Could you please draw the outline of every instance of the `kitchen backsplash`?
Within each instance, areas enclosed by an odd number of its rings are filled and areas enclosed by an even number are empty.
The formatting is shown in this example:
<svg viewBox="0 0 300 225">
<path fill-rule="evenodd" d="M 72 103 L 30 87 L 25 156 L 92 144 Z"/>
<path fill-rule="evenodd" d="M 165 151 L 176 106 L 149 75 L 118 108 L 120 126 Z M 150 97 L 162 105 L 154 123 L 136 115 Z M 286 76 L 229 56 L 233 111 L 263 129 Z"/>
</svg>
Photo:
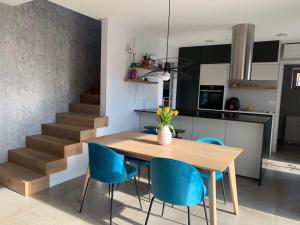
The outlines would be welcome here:
<svg viewBox="0 0 300 225">
<path fill-rule="evenodd" d="M 250 107 L 255 111 L 261 112 L 264 111 L 270 111 L 274 112 L 276 107 L 276 102 L 277 90 L 275 89 L 231 89 L 229 90 L 228 91 L 227 98 L 232 97 L 238 97 L 240 101 L 241 107 L 241 109 L 248 107 Z"/>
</svg>

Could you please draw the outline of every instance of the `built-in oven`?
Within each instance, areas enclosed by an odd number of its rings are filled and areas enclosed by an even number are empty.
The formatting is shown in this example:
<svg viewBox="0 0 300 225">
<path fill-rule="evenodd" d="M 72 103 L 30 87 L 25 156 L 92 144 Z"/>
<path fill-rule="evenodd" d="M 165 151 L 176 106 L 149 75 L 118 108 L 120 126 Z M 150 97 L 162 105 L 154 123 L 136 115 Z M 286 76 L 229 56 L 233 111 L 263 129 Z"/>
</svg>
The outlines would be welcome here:
<svg viewBox="0 0 300 225">
<path fill-rule="evenodd" d="M 223 108 L 224 88 L 224 86 L 218 85 L 200 85 L 199 95 L 198 104 L 198 108 L 201 109 L 213 109 L 222 110 Z"/>
</svg>

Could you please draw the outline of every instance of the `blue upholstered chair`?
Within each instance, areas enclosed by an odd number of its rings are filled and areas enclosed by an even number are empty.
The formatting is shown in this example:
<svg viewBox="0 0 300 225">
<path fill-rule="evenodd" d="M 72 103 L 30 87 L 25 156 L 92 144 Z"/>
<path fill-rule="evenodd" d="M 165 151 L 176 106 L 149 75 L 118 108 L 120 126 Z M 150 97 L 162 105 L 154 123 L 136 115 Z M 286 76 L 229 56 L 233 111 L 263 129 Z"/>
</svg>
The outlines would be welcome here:
<svg viewBox="0 0 300 225">
<path fill-rule="evenodd" d="M 148 186 L 149 200 L 149 202 L 151 197 L 150 194 L 150 161 L 143 160 L 131 157 L 125 156 L 125 161 L 131 163 L 138 165 L 138 177 L 140 178 L 141 165 L 142 166 L 147 167 L 148 173 Z M 144 130 L 143 133 L 148 134 L 150 134 L 157 135 L 157 131 L 154 129 L 150 129 L 148 130 Z"/>
<path fill-rule="evenodd" d="M 110 224 L 112 224 L 112 213 L 113 199 L 114 185 L 127 181 L 134 177 L 136 191 L 141 209 L 142 209 L 141 200 L 140 198 L 136 180 L 136 176 L 137 172 L 135 167 L 124 163 L 124 162 L 120 155 L 108 148 L 98 144 L 92 143 L 88 144 L 89 150 L 89 164 L 90 174 L 81 204 L 79 212 L 81 213 L 90 180 L 92 178 L 97 181 L 105 183 L 109 185 L 111 199 L 110 216 Z"/>
<path fill-rule="evenodd" d="M 217 145 L 224 146 L 224 142 L 221 140 L 217 138 L 211 137 L 202 137 L 204 138 L 199 138 L 195 140 L 196 142 L 212 144 Z M 222 186 L 223 198 L 225 204 L 226 204 L 226 200 L 225 189 L 224 180 L 225 172 L 223 171 L 217 171 L 216 174 L 216 181 L 221 181 Z M 208 180 L 209 176 L 207 173 L 201 173 L 202 178 L 206 180 Z"/>
<path fill-rule="evenodd" d="M 169 159 L 158 158 L 154 158 L 151 162 L 151 190 L 154 196 L 151 201 L 146 220 L 145 225 L 147 225 L 154 199 L 156 198 L 161 201 L 174 205 L 187 206 L 188 212 L 188 224 L 190 225 L 190 206 L 193 206 L 203 202 L 207 225 L 208 223 L 205 203 L 204 199 L 206 194 L 206 188 L 203 183 L 201 175 L 197 169 L 192 166 L 180 161 Z"/>
</svg>

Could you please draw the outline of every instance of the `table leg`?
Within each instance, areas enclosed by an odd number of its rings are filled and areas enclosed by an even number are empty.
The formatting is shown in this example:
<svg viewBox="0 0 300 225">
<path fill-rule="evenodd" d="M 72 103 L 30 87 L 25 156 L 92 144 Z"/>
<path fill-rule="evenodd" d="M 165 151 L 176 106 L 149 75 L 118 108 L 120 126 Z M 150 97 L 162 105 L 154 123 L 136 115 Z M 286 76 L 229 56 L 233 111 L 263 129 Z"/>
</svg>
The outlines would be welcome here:
<svg viewBox="0 0 300 225">
<path fill-rule="evenodd" d="M 236 178 L 235 169 L 235 165 L 234 161 L 231 163 L 230 163 L 228 172 L 229 178 L 230 187 L 231 191 L 231 195 L 234 209 L 234 212 L 237 216 L 239 213 L 239 209 L 238 200 L 237 191 Z"/>
<path fill-rule="evenodd" d="M 209 202 L 210 220 L 210 225 L 217 225 L 217 220 L 216 203 L 216 182 L 215 171 L 210 171 L 209 174 L 208 186 Z"/>
<path fill-rule="evenodd" d="M 88 166 L 85 176 L 83 190 L 82 189 L 82 194 L 81 198 L 83 199 L 85 190 L 88 182 L 88 180 L 90 176 L 89 166 Z"/>
</svg>

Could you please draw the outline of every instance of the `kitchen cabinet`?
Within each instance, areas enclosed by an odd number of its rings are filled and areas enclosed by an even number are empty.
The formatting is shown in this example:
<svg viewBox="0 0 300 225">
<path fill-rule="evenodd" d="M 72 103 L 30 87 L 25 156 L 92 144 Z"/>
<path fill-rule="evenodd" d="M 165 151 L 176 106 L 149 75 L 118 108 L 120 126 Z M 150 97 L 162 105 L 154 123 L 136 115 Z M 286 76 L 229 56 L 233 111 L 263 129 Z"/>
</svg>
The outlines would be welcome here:
<svg viewBox="0 0 300 225">
<path fill-rule="evenodd" d="M 279 72 L 279 64 L 275 64 L 267 63 L 269 64 L 259 63 L 253 63 L 252 66 L 252 76 L 251 80 L 278 80 Z"/>
<path fill-rule="evenodd" d="M 182 80 L 178 79 L 177 82 L 177 93 L 176 104 L 177 108 L 188 109 L 196 109 L 198 106 L 198 101 L 199 83 L 200 65 L 193 65 L 181 71 L 188 74 L 193 78 L 190 80 Z"/>
<path fill-rule="evenodd" d="M 197 63 L 197 65 L 201 64 L 201 46 L 196 46 L 194 47 L 185 47 L 179 48 L 179 57 L 182 58 L 191 60 L 195 66 Z"/>
<path fill-rule="evenodd" d="M 231 51 L 231 45 L 227 44 L 225 45 L 219 45 L 201 46 L 200 56 L 201 54 L 201 64 L 211 64 L 226 63 L 230 63 Z"/>
<path fill-rule="evenodd" d="M 193 126 L 192 139 L 194 140 L 198 138 L 205 137 L 215 137 L 220 139 L 221 140 L 225 141 L 225 137 L 226 137 L 225 133 L 226 133 L 225 129 L 226 121 L 224 120 L 211 119 L 201 118 L 193 118 Z"/>
<path fill-rule="evenodd" d="M 260 179 L 261 171 L 261 164 L 263 148 L 264 136 L 265 127 L 263 123 L 252 122 L 248 122 L 229 120 L 187 116 L 177 116 L 172 123 L 176 129 L 183 129 L 187 132 L 179 135 L 184 139 L 194 140 L 203 137 L 215 137 L 223 140 L 226 146 L 238 147 L 244 150 L 242 154 L 236 159 L 236 174 L 256 179 Z M 157 124 L 156 115 L 155 113 L 139 112 L 139 127 L 140 131 L 144 131 L 144 126 L 152 126 Z"/>
<path fill-rule="evenodd" d="M 228 77 L 229 71 L 229 65 L 227 69 L 224 65 L 230 63 L 231 51 L 231 47 L 230 43 L 225 45 L 217 45 L 203 46 L 185 47 L 179 48 L 179 57 L 189 59 L 194 63 L 189 67 L 181 71 L 192 75 L 192 80 L 178 80 L 177 85 L 177 91 L 176 104 L 178 108 L 187 109 L 196 109 L 198 105 L 199 82 L 201 78 L 200 84 L 217 85 L 219 84 L 227 86 L 225 80 L 225 76 L 217 77 L 226 72 Z M 267 41 L 263 42 L 255 42 L 253 52 L 253 63 L 279 62 L 278 61 L 280 42 L 278 41 Z M 272 72 L 268 72 L 268 70 L 272 71 L 276 70 L 276 66 L 272 66 L 258 66 L 252 70 L 254 70 L 254 79 L 261 80 L 277 80 L 278 73 Z M 207 66 L 200 73 L 200 66 L 204 65 L 211 64 L 214 66 L 220 63 L 220 67 L 215 68 Z M 225 96 L 228 90 L 225 87 Z"/>
<path fill-rule="evenodd" d="M 217 45 L 201 46 L 185 47 L 179 48 L 179 57 L 190 59 L 195 64 L 209 64 L 226 63 L 230 63 L 231 53 L 231 44 L 225 44 L 223 45 Z M 279 55 L 280 41 L 265 41 L 263 42 L 255 42 L 253 48 L 253 62 L 278 62 Z M 292 52 L 296 52 L 290 50 L 287 46 L 287 53 Z M 298 55 L 299 57 L 299 51 L 297 51 Z M 300 47 L 295 46 L 299 49 Z M 296 49 L 295 47 L 292 49 Z"/>
<path fill-rule="evenodd" d="M 229 75 L 230 65 L 228 64 L 202 64 L 200 67 L 200 85 L 227 85 L 228 79 L 229 79 Z M 278 80 L 279 70 L 279 64 L 275 63 L 253 63 L 252 66 L 252 80 Z"/>
<path fill-rule="evenodd" d="M 260 175 L 260 167 L 255 165 L 260 165 L 261 163 L 263 139 L 264 125 L 257 123 L 240 122 L 232 121 L 227 121 L 226 126 L 226 134 L 225 143 L 227 146 L 231 146 L 240 147 L 244 149 L 244 151 L 239 157 L 236 161 L 236 169 L 240 175 L 241 175 L 258 179 Z"/>
<path fill-rule="evenodd" d="M 202 64 L 200 68 L 200 75 L 201 73 L 200 80 L 200 85 L 222 85 L 226 86 L 228 82 L 229 75 L 229 71 L 230 65 L 228 64 Z"/>
<path fill-rule="evenodd" d="M 279 58 L 279 54 L 280 42 L 278 41 L 266 41 L 262 42 L 256 42 L 254 43 L 253 52 L 253 62 L 278 62 Z"/>
<path fill-rule="evenodd" d="M 299 59 L 300 57 L 300 44 L 298 43 L 294 43 L 292 44 L 285 44 L 283 50 L 283 58 L 286 59 Z"/>
</svg>

